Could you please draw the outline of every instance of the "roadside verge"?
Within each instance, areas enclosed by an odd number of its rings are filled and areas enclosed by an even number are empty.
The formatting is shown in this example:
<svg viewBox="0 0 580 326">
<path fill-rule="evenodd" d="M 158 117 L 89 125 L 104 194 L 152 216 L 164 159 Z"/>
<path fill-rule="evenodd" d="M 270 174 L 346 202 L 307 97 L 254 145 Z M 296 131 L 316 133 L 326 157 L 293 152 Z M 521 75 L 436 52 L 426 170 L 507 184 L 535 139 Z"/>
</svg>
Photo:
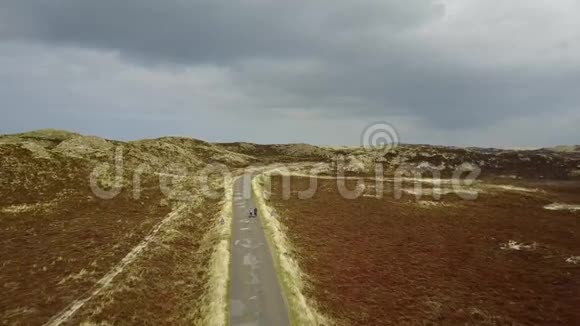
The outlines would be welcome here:
<svg viewBox="0 0 580 326">
<path fill-rule="evenodd" d="M 277 220 L 275 210 L 268 205 L 264 195 L 265 191 L 264 186 L 268 181 L 270 174 L 264 173 L 255 177 L 252 181 L 252 188 L 259 213 L 260 218 L 264 226 L 267 237 L 272 249 L 275 263 L 289 307 L 291 321 L 293 325 L 332 325 L 331 320 L 319 311 L 316 304 L 313 300 L 308 298 L 303 294 L 305 287 L 305 275 L 300 268 L 297 261 L 292 256 L 292 245 L 285 233 L 285 227 Z"/>
<path fill-rule="evenodd" d="M 207 325 L 214 326 L 227 325 L 229 320 L 228 311 L 229 274 L 230 264 L 230 259 L 231 221 L 233 214 L 233 186 L 236 178 L 229 178 L 224 181 L 224 196 L 219 222 L 215 224 L 214 230 L 210 233 L 217 238 L 218 243 L 215 247 L 210 259 L 209 272 L 210 273 L 206 291 L 206 295 L 202 298 L 203 302 L 200 319 L 196 321 L 195 325 Z"/>
</svg>

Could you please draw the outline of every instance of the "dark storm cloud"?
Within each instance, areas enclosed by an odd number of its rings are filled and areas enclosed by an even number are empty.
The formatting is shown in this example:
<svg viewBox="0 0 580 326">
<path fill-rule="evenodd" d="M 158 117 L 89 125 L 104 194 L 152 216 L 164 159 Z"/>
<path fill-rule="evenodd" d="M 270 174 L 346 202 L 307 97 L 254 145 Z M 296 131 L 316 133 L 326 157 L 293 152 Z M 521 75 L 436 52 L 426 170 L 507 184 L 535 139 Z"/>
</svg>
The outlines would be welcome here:
<svg viewBox="0 0 580 326">
<path fill-rule="evenodd" d="M 240 75 L 254 84 L 261 83 L 262 88 L 271 91 L 268 84 L 277 79 L 278 95 L 282 90 L 297 95 L 287 106 L 291 109 L 297 106 L 327 107 L 327 113 L 332 116 L 339 109 L 342 115 L 364 115 L 378 119 L 385 116 L 396 115 L 419 116 L 427 124 L 443 128 L 466 128 L 490 124 L 496 121 L 526 115 L 532 115 L 547 111 L 577 107 L 580 102 L 580 69 L 556 69 L 552 71 L 544 72 L 525 69 L 514 71 L 510 69 L 489 71 L 454 65 L 450 62 L 438 62 L 426 66 L 418 60 L 408 59 L 395 64 L 359 62 L 353 61 L 348 65 L 326 64 L 322 70 L 316 70 L 286 79 L 268 73 L 256 76 L 249 70 Z M 274 96 L 270 105 L 284 107 Z M 268 99 L 268 91 L 259 95 Z"/>
<path fill-rule="evenodd" d="M 3 23 L 2 34 L 7 37 L 19 37 L 86 46 L 117 49 L 132 55 L 185 63 L 214 62 L 221 63 L 254 56 L 277 56 L 315 55 L 326 50 L 344 32 L 353 29 L 364 29 L 385 22 L 394 29 L 420 23 L 436 12 L 430 1 L 416 1 L 412 4 L 404 1 L 367 1 L 367 5 L 341 5 L 332 1 L 247 1 L 213 0 L 197 1 L 175 0 L 130 0 L 126 1 L 110 0 L 61 0 L 53 1 L 9 0 L 0 5 Z"/>
<path fill-rule="evenodd" d="M 474 55 L 468 59 L 459 51 L 444 51 L 456 47 L 457 43 L 442 44 L 445 38 L 429 42 L 416 33 L 425 25 L 444 18 L 448 9 L 438 1 L 416 0 L 351 1 L 346 4 L 336 1 L 251 1 L 122 0 L 4 0 L 0 5 L 0 38 L 118 51 L 123 57 L 134 62 L 189 66 L 206 64 L 229 68 L 237 85 L 246 93 L 257 98 L 255 106 L 290 111 L 297 107 L 318 111 L 324 115 L 383 117 L 391 115 L 416 117 L 437 128 L 467 128 L 489 125 L 501 120 L 553 110 L 568 110 L 580 103 L 579 67 L 548 63 L 492 64 L 495 49 L 488 48 L 486 53 L 468 52 Z"/>
</svg>

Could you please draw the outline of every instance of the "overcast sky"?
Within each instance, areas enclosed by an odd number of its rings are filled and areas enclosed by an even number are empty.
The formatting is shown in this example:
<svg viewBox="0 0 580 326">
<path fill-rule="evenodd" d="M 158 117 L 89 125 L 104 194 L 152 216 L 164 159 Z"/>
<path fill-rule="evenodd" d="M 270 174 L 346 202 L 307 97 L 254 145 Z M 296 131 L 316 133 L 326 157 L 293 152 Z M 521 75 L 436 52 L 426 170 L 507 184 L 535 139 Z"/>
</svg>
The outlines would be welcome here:
<svg viewBox="0 0 580 326">
<path fill-rule="evenodd" d="M 169 135 L 189 136 L 212 141 L 245 141 L 268 143 L 358 144 L 365 126 L 377 121 L 387 121 L 397 129 L 402 142 L 505 147 L 528 147 L 580 143 L 580 3 L 576 0 L 294 0 L 290 1 L 234 0 L 0 0 L 0 134 L 43 128 L 60 128 L 112 138 L 131 139 Z"/>
</svg>

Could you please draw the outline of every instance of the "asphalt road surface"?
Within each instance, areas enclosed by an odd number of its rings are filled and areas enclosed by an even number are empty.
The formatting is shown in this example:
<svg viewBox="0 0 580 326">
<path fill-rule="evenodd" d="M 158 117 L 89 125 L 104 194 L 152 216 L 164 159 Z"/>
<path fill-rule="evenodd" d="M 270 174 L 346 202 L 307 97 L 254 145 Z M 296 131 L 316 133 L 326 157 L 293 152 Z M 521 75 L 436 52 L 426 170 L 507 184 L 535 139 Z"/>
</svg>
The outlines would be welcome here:
<svg viewBox="0 0 580 326">
<path fill-rule="evenodd" d="M 284 298 L 275 268 L 273 257 L 259 218 L 249 218 L 249 209 L 256 207 L 252 197 L 250 176 L 245 176 L 238 179 L 234 184 L 232 234 L 231 250 L 232 256 L 230 278 L 231 283 L 230 294 L 230 322 L 231 326 L 242 325 L 269 325 L 281 326 L 290 325 L 287 304 Z"/>
</svg>

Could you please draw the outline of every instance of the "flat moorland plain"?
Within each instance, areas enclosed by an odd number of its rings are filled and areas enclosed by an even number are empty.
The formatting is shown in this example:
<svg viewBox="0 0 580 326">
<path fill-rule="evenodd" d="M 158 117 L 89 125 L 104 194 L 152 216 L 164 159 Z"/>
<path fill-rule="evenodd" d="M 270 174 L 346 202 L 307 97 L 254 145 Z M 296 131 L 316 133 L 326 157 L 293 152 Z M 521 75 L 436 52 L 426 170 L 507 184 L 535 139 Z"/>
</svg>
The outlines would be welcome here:
<svg viewBox="0 0 580 326">
<path fill-rule="evenodd" d="M 192 325 L 207 316 L 208 286 L 211 275 L 211 261 L 214 249 L 221 240 L 216 229 L 219 221 L 224 189 L 219 182 L 210 182 L 212 190 L 217 193 L 214 199 L 196 194 L 197 184 L 183 183 L 183 190 L 191 190 L 191 198 L 175 200 L 161 189 L 159 176 L 146 172 L 141 177 L 139 195 L 135 197 L 134 187 L 131 183 L 134 163 L 127 168 L 123 179 L 124 189 L 111 199 L 101 198 L 91 190 L 90 177 L 96 164 L 109 161 L 62 155 L 46 148 L 44 157 L 35 156 L 34 152 L 19 144 L 1 144 L 0 152 L 0 325 L 41 325 L 62 315 L 64 324 L 87 324 Z M 136 152 L 143 156 L 149 152 Z"/>
<path fill-rule="evenodd" d="M 219 239 L 208 237 L 208 232 L 219 217 L 220 203 L 214 200 L 205 202 L 202 206 L 187 210 L 162 229 L 155 239 L 133 263 L 128 266 L 124 272 L 117 277 L 112 287 L 101 293 L 85 305 L 83 309 L 70 319 L 70 325 L 77 325 L 88 321 L 96 324 L 133 325 L 195 325 L 199 320 L 206 303 L 203 299 L 210 274 L 210 261 L 214 246 Z"/>
<path fill-rule="evenodd" d="M 13 184 L 2 187 L 0 194 L 0 250 L 1 264 L 0 272 L 2 321 L 7 324 L 41 324 L 85 293 L 147 235 L 150 230 L 169 213 L 170 208 L 159 204 L 163 196 L 157 187 L 148 182 L 144 183 L 143 192 L 140 200 L 134 200 L 130 191 L 125 191 L 113 199 L 101 200 L 93 195 L 89 186 L 89 168 L 82 160 L 59 161 L 46 161 L 41 168 L 34 160 L 34 170 L 3 168 L 1 175 L 3 180 L 16 180 Z M 9 157 L 19 157 L 19 166 L 30 160 L 28 152 L 13 148 Z M 28 182 L 22 182 L 23 174 Z"/>
<path fill-rule="evenodd" d="M 348 175 L 370 175 L 379 159 L 387 176 L 404 166 L 411 172 L 437 167 L 447 177 L 466 161 L 476 162 L 486 171 L 485 178 L 497 176 L 510 179 L 508 186 L 488 187 L 477 201 L 463 201 L 448 193 L 439 201 L 426 198 L 419 201 L 412 195 L 417 189 L 407 189 L 401 200 L 395 200 L 388 189 L 383 199 L 374 198 L 373 182 L 368 181 L 363 196 L 355 200 L 341 199 L 332 180 L 320 180 L 317 196 L 307 201 L 280 201 L 276 193 L 272 202 L 282 212 L 298 257 L 310 277 L 309 295 L 315 297 L 332 317 L 347 324 L 454 323 L 579 323 L 570 306 L 579 305 L 571 296 L 578 293 L 577 265 L 564 262 L 567 257 L 579 256 L 577 237 L 577 212 L 542 210 L 544 204 L 578 204 L 578 183 L 543 180 L 580 177 L 580 157 L 576 148 L 564 151 L 549 149 L 526 151 L 457 148 L 425 145 L 401 145 L 394 152 L 370 151 L 366 148 L 321 147 L 304 144 L 266 145 L 243 143 L 214 144 L 192 138 L 168 137 L 124 142 L 60 130 L 46 129 L 11 135 L 0 135 L 0 325 L 41 325 L 53 320 L 67 324 L 204 325 L 223 322 L 227 313 L 227 270 L 231 185 L 225 187 L 218 173 L 211 173 L 208 180 L 202 173 L 226 166 L 234 175 L 246 167 L 275 166 L 281 170 L 343 170 Z M 121 184 L 122 192 L 108 200 L 91 190 L 91 176 L 103 190 Z M 217 196 L 205 197 L 207 185 Z M 299 188 L 307 184 L 298 178 L 295 185 Z M 542 191 L 521 191 L 525 188 L 538 188 Z M 521 181 L 537 177 L 537 182 Z"/>
<path fill-rule="evenodd" d="M 338 191 L 335 180 L 318 179 L 318 190 L 312 199 L 298 199 L 295 191 L 309 188 L 309 179 L 302 177 L 291 178 L 293 193 L 289 200 L 282 199 L 282 177 L 273 177 L 270 204 L 276 209 L 294 247 L 293 254 L 308 277 L 307 295 L 317 301 L 324 313 L 344 325 L 425 325 L 434 324 L 457 325 L 572 325 L 580 323 L 580 266 L 566 261 L 569 257 L 580 255 L 580 213 L 566 210 L 548 210 L 543 207 L 554 202 L 580 204 L 580 186 L 579 182 L 543 181 L 481 186 L 477 200 L 464 200 L 453 194 L 445 194 L 438 200 L 425 196 L 418 200 L 415 195 L 403 192 L 402 198 L 395 199 L 392 190 L 387 190 L 382 198 L 374 197 L 375 181 L 366 181 L 365 193 L 356 199 L 344 199 Z M 348 180 L 346 185 L 354 190 L 354 180 Z"/>
</svg>

